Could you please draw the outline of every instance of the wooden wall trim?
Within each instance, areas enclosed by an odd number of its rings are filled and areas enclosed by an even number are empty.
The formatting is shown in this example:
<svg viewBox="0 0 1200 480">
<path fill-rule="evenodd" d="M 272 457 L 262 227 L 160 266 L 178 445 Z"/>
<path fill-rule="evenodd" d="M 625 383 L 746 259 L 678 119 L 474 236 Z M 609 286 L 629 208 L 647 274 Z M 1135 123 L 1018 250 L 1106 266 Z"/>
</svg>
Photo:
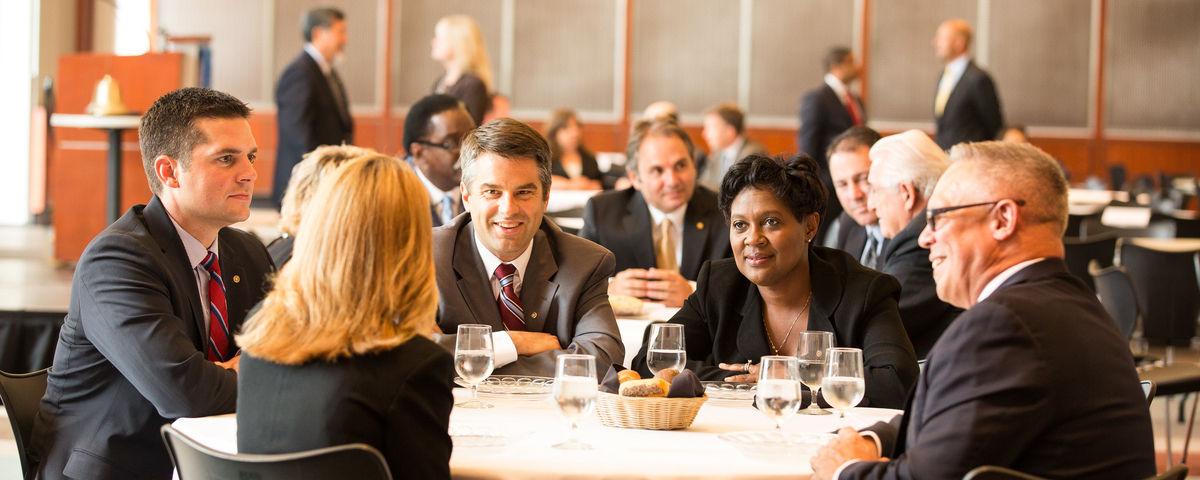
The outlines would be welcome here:
<svg viewBox="0 0 1200 480">
<path fill-rule="evenodd" d="M 93 40 L 95 15 L 94 0 L 76 0 L 76 52 L 89 52 L 93 50 Z"/>
</svg>

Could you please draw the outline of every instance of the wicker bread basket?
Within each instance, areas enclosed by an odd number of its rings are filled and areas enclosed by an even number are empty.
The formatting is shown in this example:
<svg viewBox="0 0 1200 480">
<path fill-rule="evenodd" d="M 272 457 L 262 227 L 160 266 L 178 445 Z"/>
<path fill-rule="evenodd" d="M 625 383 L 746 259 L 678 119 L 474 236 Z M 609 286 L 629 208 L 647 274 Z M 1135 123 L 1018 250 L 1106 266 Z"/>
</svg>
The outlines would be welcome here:
<svg viewBox="0 0 1200 480">
<path fill-rule="evenodd" d="M 659 430 L 671 430 L 690 427 L 702 405 L 708 398 L 707 394 L 695 398 L 627 397 L 598 391 L 597 412 L 603 425 L 614 427 Z"/>
</svg>

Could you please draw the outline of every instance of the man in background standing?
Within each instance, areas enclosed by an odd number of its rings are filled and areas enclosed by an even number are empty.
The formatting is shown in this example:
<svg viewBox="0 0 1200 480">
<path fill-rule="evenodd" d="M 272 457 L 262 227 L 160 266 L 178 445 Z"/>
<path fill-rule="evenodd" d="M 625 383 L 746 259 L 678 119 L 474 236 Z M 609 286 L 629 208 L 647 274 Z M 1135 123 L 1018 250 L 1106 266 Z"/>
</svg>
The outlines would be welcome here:
<svg viewBox="0 0 1200 480">
<path fill-rule="evenodd" d="M 835 188 L 829 172 L 826 152 L 833 139 L 851 127 L 865 124 L 866 116 L 860 100 L 849 89 L 850 82 L 857 78 L 861 70 L 849 48 L 836 46 L 826 56 L 824 62 L 824 84 L 804 95 L 800 108 L 800 128 L 798 136 L 798 146 L 800 151 L 814 158 L 821 167 L 820 176 L 829 193 L 826 212 L 821 216 L 820 227 L 816 238 L 823 242 L 829 224 L 841 214 L 842 208 L 836 197 Z"/>
<path fill-rule="evenodd" d="M 998 95 L 992 78 L 975 64 L 967 54 L 972 38 L 971 26 L 960 18 L 946 21 L 939 26 L 933 42 L 938 59 L 946 65 L 938 85 L 934 106 L 934 116 L 937 132 L 935 141 L 944 151 L 959 143 L 994 140 L 1004 123 Z"/>
<path fill-rule="evenodd" d="M 735 103 L 729 102 L 717 105 L 705 112 L 702 136 L 709 148 L 707 165 L 702 166 L 699 179 L 700 184 L 714 191 L 718 191 L 723 177 L 728 168 L 741 159 L 752 154 L 769 156 L 767 150 L 759 143 L 746 137 L 744 130 L 744 114 Z"/>
</svg>

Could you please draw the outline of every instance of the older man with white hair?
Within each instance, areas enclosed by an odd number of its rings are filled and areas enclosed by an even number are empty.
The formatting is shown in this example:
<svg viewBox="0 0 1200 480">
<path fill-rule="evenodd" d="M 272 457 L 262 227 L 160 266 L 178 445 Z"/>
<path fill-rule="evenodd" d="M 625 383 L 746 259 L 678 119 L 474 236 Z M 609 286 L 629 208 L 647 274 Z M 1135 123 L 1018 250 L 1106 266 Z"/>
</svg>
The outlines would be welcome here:
<svg viewBox="0 0 1200 480">
<path fill-rule="evenodd" d="M 871 165 L 868 180 L 871 186 L 868 196 L 868 207 L 876 212 L 880 230 L 889 240 L 880 258 L 881 271 L 894 276 L 901 282 L 902 288 L 899 309 L 905 327 L 919 359 L 924 359 L 942 333 L 962 311 L 938 298 L 928 251 L 918 244 L 918 239 L 926 224 L 925 207 L 939 179 L 949 165 L 948 156 L 924 133 L 916 129 L 879 140 L 869 151 Z"/>
</svg>

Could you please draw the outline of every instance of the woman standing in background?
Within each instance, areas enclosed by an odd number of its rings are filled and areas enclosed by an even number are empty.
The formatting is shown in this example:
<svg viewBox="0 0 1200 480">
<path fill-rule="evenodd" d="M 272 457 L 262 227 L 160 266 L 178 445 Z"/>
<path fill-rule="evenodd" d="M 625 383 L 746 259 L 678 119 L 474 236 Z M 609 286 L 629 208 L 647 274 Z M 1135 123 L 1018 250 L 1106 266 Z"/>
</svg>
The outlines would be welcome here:
<svg viewBox="0 0 1200 480">
<path fill-rule="evenodd" d="M 477 23 L 472 17 L 464 15 L 450 15 L 440 19 L 435 28 L 435 35 L 431 43 L 432 48 L 431 57 L 443 65 L 445 72 L 435 83 L 433 93 L 450 95 L 463 101 L 477 126 L 483 124 L 484 116 L 489 109 L 491 101 L 490 93 L 493 89 L 492 71 L 482 33 Z"/>
</svg>

